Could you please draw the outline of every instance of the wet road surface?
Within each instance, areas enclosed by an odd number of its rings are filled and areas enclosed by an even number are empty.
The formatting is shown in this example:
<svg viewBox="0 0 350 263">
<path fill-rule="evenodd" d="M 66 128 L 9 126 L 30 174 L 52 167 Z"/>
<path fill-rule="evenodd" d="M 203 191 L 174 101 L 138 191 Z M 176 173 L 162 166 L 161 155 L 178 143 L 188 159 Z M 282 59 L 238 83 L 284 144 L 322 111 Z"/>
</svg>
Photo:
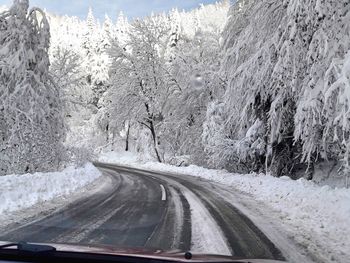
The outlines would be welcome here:
<svg viewBox="0 0 350 263">
<path fill-rule="evenodd" d="M 271 241 L 243 214 L 219 194 L 220 186 L 192 177 L 149 171 L 114 165 L 97 163 L 96 165 L 108 179 L 108 184 L 102 190 L 82 199 L 73 202 L 66 207 L 43 218 L 32 222 L 0 236 L 0 240 L 13 241 L 24 241 L 48 243 L 106 244 L 121 247 L 144 247 L 186 251 L 191 250 L 203 250 L 209 253 L 226 254 L 247 258 L 283 259 L 281 253 Z"/>
</svg>

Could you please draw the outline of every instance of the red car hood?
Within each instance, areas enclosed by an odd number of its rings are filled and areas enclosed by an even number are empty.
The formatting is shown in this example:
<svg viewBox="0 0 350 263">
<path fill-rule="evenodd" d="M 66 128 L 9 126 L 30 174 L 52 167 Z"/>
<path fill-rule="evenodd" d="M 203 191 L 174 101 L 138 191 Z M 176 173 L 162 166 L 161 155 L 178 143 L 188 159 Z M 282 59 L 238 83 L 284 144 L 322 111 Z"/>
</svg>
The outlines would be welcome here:
<svg viewBox="0 0 350 263">
<path fill-rule="evenodd" d="M 244 259 L 227 256 L 216 255 L 208 254 L 193 254 L 192 259 L 190 260 L 184 258 L 184 253 L 177 250 L 171 251 L 163 251 L 158 249 L 140 248 L 117 248 L 112 246 L 106 245 L 84 245 L 72 244 L 40 243 L 44 245 L 49 245 L 55 247 L 57 251 L 66 252 L 86 253 L 99 254 L 111 255 L 120 256 L 128 256 L 144 258 L 150 258 L 164 260 L 169 260 L 181 262 L 224 262 L 238 262 L 261 263 L 280 263 L 281 261 L 258 259 Z M 0 246 L 11 242 L 0 242 Z"/>
</svg>

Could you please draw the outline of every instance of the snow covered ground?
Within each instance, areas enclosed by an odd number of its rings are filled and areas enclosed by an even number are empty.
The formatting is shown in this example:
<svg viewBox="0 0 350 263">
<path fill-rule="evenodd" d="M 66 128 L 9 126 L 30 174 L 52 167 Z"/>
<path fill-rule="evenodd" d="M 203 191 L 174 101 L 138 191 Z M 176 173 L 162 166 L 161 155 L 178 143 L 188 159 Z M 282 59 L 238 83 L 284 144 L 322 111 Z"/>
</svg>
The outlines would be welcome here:
<svg viewBox="0 0 350 263">
<path fill-rule="evenodd" d="M 195 166 L 183 167 L 176 167 L 168 165 L 151 162 L 141 163 L 137 161 L 137 158 L 130 153 L 125 154 L 119 153 L 110 153 L 102 155 L 99 161 L 125 165 L 152 170 L 189 175 L 206 179 L 228 186 L 256 200 L 258 204 L 262 204 L 259 210 L 263 212 L 273 210 L 273 214 L 265 212 L 264 216 L 272 218 L 272 221 L 284 229 L 287 234 L 296 243 L 317 262 L 349 262 L 350 254 L 350 189 L 331 187 L 326 185 L 320 186 L 315 183 L 301 179 L 295 181 L 287 177 L 277 178 L 263 174 L 234 174 L 221 170 L 211 170 Z M 264 205 L 269 208 L 264 209 Z M 235 203 L 236 199 L 231 201 Z"/>
<path fill-rule="evenodd" d="M 131 152 L 123 152 L 111 151 L 113 152 L 108 152 L 104 153 L 99 157 L 99 161 L 101 162 L 112 163 L 116 163 L 125 165 L 130 164 L 135 164 L 139 162 L 139 160 L 137 156 Z"/>
<path fill-rule="evenodd" d="M 88 163 L 79 168 L 69 167 L 60 172 L 41 173 L 18 175 L 14 175 L 0 176 L 0 219 L 8 218 L 10 214 L 33 206 L 37 204 L 52 200 L 61 197 L 67 197 L 77 192 L 84 191 L 85 188 L 101 176 L 101 172 L 90 163 Z"/>
</svg>

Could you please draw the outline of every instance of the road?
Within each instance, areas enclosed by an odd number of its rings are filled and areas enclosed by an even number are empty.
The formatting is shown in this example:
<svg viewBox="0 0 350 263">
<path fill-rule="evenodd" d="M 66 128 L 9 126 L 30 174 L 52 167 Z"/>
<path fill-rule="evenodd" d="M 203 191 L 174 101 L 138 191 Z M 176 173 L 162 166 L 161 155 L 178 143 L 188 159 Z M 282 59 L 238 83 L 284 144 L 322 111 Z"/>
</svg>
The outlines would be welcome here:
<svg viewBox="0 0 350 263">
<path fill-rule="evenodd" d="M 221 186 L 188 176 L 184 176 L 148 171 L 126 167 L 100 163 L 96 165 L 109 180 L 108 186 L 86 198 L 70 203 L 67 207 L 41 218 L 0 236 L 0 240 L 15 241 L 21 240 L 35 242 L 97 244 L 109 244 L 120 247 L 140 247 L 159 248 L 165 250 L 197 251 L 209 253 L 226 254 L 247 258 L 283 259 L 281 253 L 271 241 L 243 214 L 219 194 Z"/>
</svg>

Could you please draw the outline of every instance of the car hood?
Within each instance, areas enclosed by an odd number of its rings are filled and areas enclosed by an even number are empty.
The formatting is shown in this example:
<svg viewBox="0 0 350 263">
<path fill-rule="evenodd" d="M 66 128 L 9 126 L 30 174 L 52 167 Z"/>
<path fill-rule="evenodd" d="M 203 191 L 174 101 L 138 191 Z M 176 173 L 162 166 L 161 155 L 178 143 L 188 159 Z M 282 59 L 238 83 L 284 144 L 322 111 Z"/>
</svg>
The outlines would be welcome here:
<svg viewBox="0 0 350 263">
<path fill-rule="evenodd" d="M 137 247 L 133 248 L 125 247 L 116 247 L 108 245 L 88 245 L 68 244 L 46 243 L 39 243 L 45 245 L 49 245 L 55 247 L 57 251 L 64 252 L 86 253 L 99 254 L 121 256 L 128 256 L 144 258 L 148 258 L 164 260 L 169 260 L 181 262 L 233 262 L 231 261 L 238 262 L 263 263 L 278 263 L 283 261 L 270 260 L 266 259 L 248 259 L 238 258 L 230 256 L 226 256 L 209 254 L 199 254 L 193 253 L 192 260 L 185 259 L 184 253 L 178 250 L 170 251 L 165 251 L 157 249 L 145 248 Z M 0 245 L 5 245 L 11 242 L 1 242 L 0 240 Z"/>
</svg>

